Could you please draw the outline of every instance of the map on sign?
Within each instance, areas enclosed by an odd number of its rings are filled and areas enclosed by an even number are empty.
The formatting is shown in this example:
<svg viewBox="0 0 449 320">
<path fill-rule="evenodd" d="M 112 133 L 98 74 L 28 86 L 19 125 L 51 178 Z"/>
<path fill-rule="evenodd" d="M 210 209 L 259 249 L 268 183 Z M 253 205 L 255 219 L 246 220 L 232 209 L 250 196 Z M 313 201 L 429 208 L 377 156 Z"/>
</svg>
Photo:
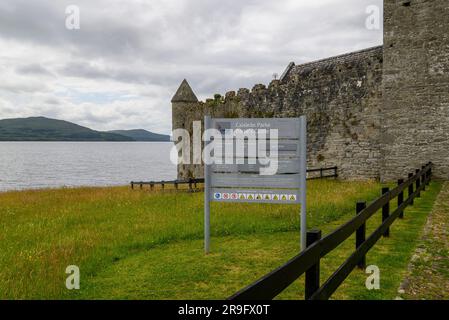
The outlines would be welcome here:
<svg viewBox="0 0 449 320">
<path fill-rule="evenodd" d="M 219 131 L 224 136 L 218 153 L 219 163 L 212 164 L 209 171 L 211 186 L 211 201 L 220 202 L 248 202 L 298 204 L 301 180 L 301 135 L 301 123 L 299 118 L 280 119 L 211 119 L 211 128 Z M 276 170 L 274 175 L 261 175 L 261 169 L 266 167 L 267 160 L 276 161 Z M 270 130 L 275 130 L 277 135 L 273 138 L 270 134 Z M 238 149 L 239 142 L 242 147 Z"/>
<path fill-rule="evenodd" d="M 306 118 L 240 119 L 213 119 L 205 117 L 205 130 L 210 130 L 215 135 L 210 140 L 206 140 L 206 145 L 213 150 L 213 154 L 205 166 L 205 250 L 209 253 L 210 223 L 210 202 L 251 203 L 301 204 L 301 225 L 306 225 L 305 203 L 306 181 Z M 304 250 L 306 233 L 305 228 L 301 228 L 301 245 Z"/>
</svg>

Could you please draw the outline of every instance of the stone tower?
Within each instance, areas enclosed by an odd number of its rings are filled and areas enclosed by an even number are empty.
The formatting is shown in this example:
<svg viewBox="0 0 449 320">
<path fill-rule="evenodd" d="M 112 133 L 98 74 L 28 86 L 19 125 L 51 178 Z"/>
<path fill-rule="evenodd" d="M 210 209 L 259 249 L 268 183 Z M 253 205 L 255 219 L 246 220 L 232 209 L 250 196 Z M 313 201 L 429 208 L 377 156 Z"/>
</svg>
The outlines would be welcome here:
<svg viewBox="0 0 449 320">
<path fill-rule="evenodd" d="M 171 101 L 172 105 L 172 130 L 183 128 L 188 130 L 192 137 L 193 132 L 193 121 L 203 118 L 199 107 L 199 102 L 195 94 L 186 79 L 184 79 Z M 186 179 L 194 177 L 202 176 L 202 173 L 195 173 L 198 166 L 188 165 L 178 165 L 178 179 Z"/>
<path fill-rule="evenodd" d="M 449 180 L 449 0 L 384 0 L 384 50 L 382 119 L 382 162 L 381 179 L 387 181 L 403 177 L 414 169 L 429 161 L 435 162 L 435 175 Z"/>
<path fill-rule="evenodd" d="M 198 100 L 195 94 L 186 79 L 184 79 L 178 89 L 171 101 L 172 105 L 172 125 L 173 129 L 184 128 L 185 124 L 185 120 L 183 116 L 190 108 L 197 106 Z"/>
</svg>

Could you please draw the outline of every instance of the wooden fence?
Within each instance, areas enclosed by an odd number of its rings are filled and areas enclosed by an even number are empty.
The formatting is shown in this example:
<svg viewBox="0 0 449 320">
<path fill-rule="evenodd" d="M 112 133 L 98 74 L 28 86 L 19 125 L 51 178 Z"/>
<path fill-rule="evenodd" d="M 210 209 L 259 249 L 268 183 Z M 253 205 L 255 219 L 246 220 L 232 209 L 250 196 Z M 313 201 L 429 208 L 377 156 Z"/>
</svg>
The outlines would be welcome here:
<svg viewBox="0 0 449 320">
<path fill-rule="evenodd" d="M 137 182 L 132 181 L 131 184 L 130 182 L 132 190 L 137 184 L 142 190 L 144 185 L 149 185 L 151 190 L 153 190 L 155 185 L 160 185 L 164 190 L 166 185 L 172 185 L 177 189 L 178 189 L 180 185 L 189 185 L 189 190 L 192 190 L 197 189 L 197 184 L 204 183 L 204 179 L 195 179 L 191 178 L 193 179 L 183 180 L 163 181 Z"/>
<path fill-rule="evenodd" d="M 432 163 L 428 163 L 414 173 L 410 173 L 407 180 L 402 179 L 398 180 L 398 186 L 391 190 L 387 188 L 382 188 L 382 196 L 377 199 L 367 206 L 365 202 L 358 202 L 356 206 L 356 216 L 345 224 L 322 239 L 320 230 L 312 230 L 307 233 L 307 249 L 280 267 L 266 275 L 254 283 L 230 297 L 229 300 L 269 300 L 274 298 L 301 276 L 305 273 L 305 300 L 328 300 L 337 289 L 349 275 L 355 267 L 365 268 L 367 252 L 373 247 L 380 238 L 389 236 L 389 228 L 397 218 L 403 218 L 406 207 L 413 204 L 415 198 L 420 197 L 420 193 L 425 190 L 426 185 L 430 182 L 432 174 Z M 320 260 L 355 233 L 356 235 L 355 250 L 349 258 L 321 285 L 320 278 Z M 366 239 L 366 221 L 380 209 L 382 213 L 382 224 Z M 397 199 L 397 209 L 390 213 L 390 201 Z M 408 198 L 404 201 L 404 194 L 406 190 Z"/>
<path fill-rule="evenodd" d="M 180 185 L 188 185 L 191 191 L 197 188 L 197 184 L 204 183 L 204 179 L 189 179 L 187 180 L 160 181 L 156 181 L 144 182 L 142 181 L 138 182 L 132 181 L 130 184 L 133 190 L 135 186 L 139 186 L 142 190 L 144 185 L 149 185 L 152 191 L 156 185 L 160 185 L 164 189 L 166 185 L 173 185 L 177 190 Z M 308 169 L 307 171 L 309 180 L 315 179 L 336 178 L 338 177 L 338 167 L 329 167 L 331 168 Z"/>
<path fill-rule="evenodd" d="M 331 178 L 338 178 L 338 167 L 334 166 L 336 167 L 323 168 L 313 169 L 307 169 L 307 179 L 310 180 L 316 179 Z M 327 173 L 330 172 L 332 173 Z"/>
</svg>

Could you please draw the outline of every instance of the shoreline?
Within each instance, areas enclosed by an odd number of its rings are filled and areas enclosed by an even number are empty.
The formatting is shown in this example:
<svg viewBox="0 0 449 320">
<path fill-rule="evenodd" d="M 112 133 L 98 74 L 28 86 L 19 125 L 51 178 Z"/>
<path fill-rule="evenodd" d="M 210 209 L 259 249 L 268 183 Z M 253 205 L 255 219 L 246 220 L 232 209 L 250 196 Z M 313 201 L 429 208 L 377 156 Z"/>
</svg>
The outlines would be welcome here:
<svg viewBox="0 0 449 320">
<path fill-rule="evenodd" d="M 0 140 L 0 143 L 30 143 L 34 142 L 45 143 L 94 143 L 174 143 L 174 141 L 113 141 L 91 140 L 84 140 L 86 141 L 80 140 Z"/>
<path fill-rule="evenodd" d="M 10 189 L 4 190 L 0 189 L 0 194 L 11 193 L 29 192 L 50 191 L 74 190 L 79 189 L 96 189 L 119 188 L 123 188 L 127 187 L 130 188 L 129 185 L 124 184 L 122 185 L 115 185 L 93 186 L 86 185 L 78 186 L 69 186 L 39 187 L 32 188 L 18 189 Z"/>
<path fill-rule="evenodd" d="M 70 190 L 93 189 L 112 189 L 129 188 L 130 191 L 145 190 L 149 190 L 149 188 L 139 189 L 140 188 L 131 189 L 130 182 L 126 184 L 106 185 L 93 185 L 57 186 L 39 187 L 35 187 L 20 189 L 0 189 L 0 194 L 12 193 L 40 192 L 57 191 Z M 165 190 L 171 190 L 171 189 L 175 190 L 174 186 L 169 185 L 165 186 Z M 154 189 L 156 192 L 159 188 Z M 180 188 L 181 191 L 184 188 Z"/>
</svg>

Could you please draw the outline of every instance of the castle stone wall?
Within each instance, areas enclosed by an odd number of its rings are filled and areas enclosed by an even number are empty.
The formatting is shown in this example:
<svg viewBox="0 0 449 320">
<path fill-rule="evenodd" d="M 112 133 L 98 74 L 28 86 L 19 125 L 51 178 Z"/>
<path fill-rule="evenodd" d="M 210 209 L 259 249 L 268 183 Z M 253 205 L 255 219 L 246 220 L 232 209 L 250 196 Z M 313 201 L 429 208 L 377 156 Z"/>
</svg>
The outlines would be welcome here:
<svg viewBox="0 0 449 320">
<path fill-rule="evenodd" d="M 193 121 L 203 119 L 205 115 L 223 118 L 231 118 L 298 117 L 305 114 L 308 119 L 308 167 L 338 166 L 340 177 L 347 179 L 379 178 L 380 152 L 380 106 L 382 95 L 382 77 L 383 55 L 382 46 L 298 66 L 291 66 L 281 80 L 272 81 L 268 87 L 259 84 L 250 89 L 241 89 L 237 92 L 228 92 L 223 99 L 217 95 L 214 99 L 187 105 L 182 102 L 173 102 L 174 129 L 180 126 L 187 129 L 191 132 Z M 179 166 L 178 178 L 203 177 L 202 166 L 196 165 Z"/>
<path fill-rule="evenodd" d="M 449 179 L 449 0 L 414 0 L 410 1 L 384 0 L 384 61 L 382 123 L 382 180 L 393 180 L 404 176 L 424 163 L 431 161 L 436 165 L 434 173 L 439 177 Z"/>
<path fill-rule="evenodd" d="M 191 129 L 193 120 L 202 120 L 205 114 L 215 117 L 296 117 L 306 114 L 308 119 L 308 167 L 338 166 L 340 177 L 347 179 L 379 179 L 390 182 L 405 176 L 431 160 L 435 165 L 434 174 L 439 177 L 449 180 L 449 0 L 384 0 L 384 47 L 377 47 L 297 66 L 291 62 L 279 81 L 274 81 L 267 87 L 258 84 L 251 90 L 245 89 L 227 93 L 224 99 L 218 96 L 205 102 L 198 102 L 192 91 L 189 96 L 195 99 L 173 99 L 174 128 L 181 127 Z M 180 178 L 203 176 L 203 168 L 199 166 L 181 166 L 178 173 Z M 180 89 L 187 87 L 183 84 Z"/>
</svg>

